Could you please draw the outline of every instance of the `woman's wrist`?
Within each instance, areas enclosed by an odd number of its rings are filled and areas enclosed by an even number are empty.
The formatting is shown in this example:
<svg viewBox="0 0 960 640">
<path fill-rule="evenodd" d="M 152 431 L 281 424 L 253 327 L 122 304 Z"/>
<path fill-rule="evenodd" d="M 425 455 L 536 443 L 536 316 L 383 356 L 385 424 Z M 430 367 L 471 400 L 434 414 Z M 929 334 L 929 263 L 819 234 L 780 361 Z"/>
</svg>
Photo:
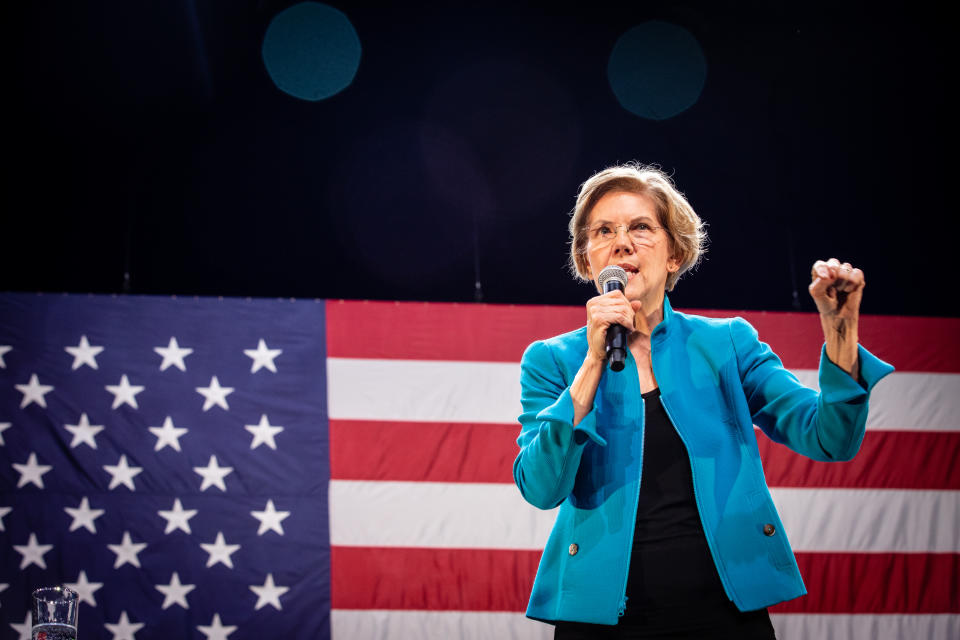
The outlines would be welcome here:
<svg viewBox="0 0 960 640">
<path fill-rule="evenodd" d="M 592 409 L 595 393 L 605 365 L 605 360 L 588 350 L 583 362 L 570 387 L 570 393 L 574 408 L 574 416 L 573 425 L 576 426 Z"/>
<path fill-rule="evenodd" d="M 829 360 L 852 376 L 857 378 L 858 362 L 858 324 L 855 320 L 851 321 L 842 320 L 832 317 L 821 315 L 821 323 L 824 335 L 827 356 Z"/>
</svg>

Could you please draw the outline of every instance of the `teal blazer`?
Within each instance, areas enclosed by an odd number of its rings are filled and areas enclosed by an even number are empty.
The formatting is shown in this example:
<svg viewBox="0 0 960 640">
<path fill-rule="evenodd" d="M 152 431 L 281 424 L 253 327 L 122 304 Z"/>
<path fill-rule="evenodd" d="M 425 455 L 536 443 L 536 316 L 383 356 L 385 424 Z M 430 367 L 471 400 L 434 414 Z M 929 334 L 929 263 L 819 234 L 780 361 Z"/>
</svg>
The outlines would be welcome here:
<svg viewBox="0 0 960 640">
<path fill-rule="evenodd" d="M 689 452 L 696 501 L 706 538 L 725 592 L 741 611 L 758 609 L 806 594 L 800 572 L 765 481 L 753 425 L 757 425 L 769 438 L 817 461 L 847 461 L 856 454 L 864 437 L 870 389 L 894 368 L 859 347 L 860 383 L 831 362 L 822 349 L 819 370 L 820 393 L 802 385 L 743 318 L 717 320 L 674 312 L 665 298 L 663 319 L 651 335 L 652 363 L 664 407 Z M 628 605 L 625 595 L 643 461 L 644 410 L 636 364 L 629 352 L 623 372 L 604 371 L 590 412 L 574 427 L 570 386 L 588 350 L 586 328 L 530 344 L 521 360 L 522 410 L 514 479 L 524 498 L 539 509 L 560 509 L 541 559 L 526 614 L 538 620 L 616 624 Z"/>
</svg>

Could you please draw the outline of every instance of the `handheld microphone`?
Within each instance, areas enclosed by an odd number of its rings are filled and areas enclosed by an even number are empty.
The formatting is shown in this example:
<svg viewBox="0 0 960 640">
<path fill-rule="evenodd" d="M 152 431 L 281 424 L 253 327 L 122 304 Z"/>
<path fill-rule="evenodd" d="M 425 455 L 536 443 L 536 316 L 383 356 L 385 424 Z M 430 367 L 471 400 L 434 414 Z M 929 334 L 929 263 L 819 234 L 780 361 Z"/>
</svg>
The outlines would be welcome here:
<svg viewBox="0 0 960 640">
<path fill-rule="evenodd" d="M 623 325 L 613 324 L 608 327 L 606 334 L 606 352 L 611 370 L 618 372 L 624 369 L 626 356 L 627 340 L 627 329 Z M 598 276 L 598 283 L 604 294 L 616 290 L 623 292 L 627 283 L 628 279 L 626 271 L 620 267 L 613 264 L 604 268 Z"/>
</svg>

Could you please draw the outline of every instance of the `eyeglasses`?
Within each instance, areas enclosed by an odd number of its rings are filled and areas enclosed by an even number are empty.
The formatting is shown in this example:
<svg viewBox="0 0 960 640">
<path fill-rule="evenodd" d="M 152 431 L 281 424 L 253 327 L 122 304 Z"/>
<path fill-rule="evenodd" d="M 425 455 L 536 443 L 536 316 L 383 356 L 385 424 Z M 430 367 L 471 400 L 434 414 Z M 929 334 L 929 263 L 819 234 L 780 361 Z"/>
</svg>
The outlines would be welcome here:
<svg viewBox="0 0 960 640">
<path fill-rule="evenodd" d="M 634 221 L 628 225 L 624 224 L 616 225 L 609 223 L 603 222 L 586 229 L 587 236 L 593 248 L 602 248 L 610 244 L 617 238 L 620 228 L 624 228 L 633 243 L 649 243 L 655 236 L 657 231 L 666 228 L 654 226 L 642 221 Z"/>
</svg>

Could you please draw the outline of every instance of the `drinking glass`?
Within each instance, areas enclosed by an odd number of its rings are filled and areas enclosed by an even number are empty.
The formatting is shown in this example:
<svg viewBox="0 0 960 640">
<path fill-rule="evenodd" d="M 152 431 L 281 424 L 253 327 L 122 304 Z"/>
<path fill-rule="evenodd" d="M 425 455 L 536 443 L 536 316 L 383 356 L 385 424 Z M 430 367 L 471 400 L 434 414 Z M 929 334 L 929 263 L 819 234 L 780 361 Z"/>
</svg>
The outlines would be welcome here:
<svg viewBox="0 0 960 640">
<path fill-rule="evenodd" d="M 32 625 L 32 640 L 76 640 L 77 632 L 78 593 L 66 587 L 59 586 L 39 588 L 33 592 Z"/>
</svg>

